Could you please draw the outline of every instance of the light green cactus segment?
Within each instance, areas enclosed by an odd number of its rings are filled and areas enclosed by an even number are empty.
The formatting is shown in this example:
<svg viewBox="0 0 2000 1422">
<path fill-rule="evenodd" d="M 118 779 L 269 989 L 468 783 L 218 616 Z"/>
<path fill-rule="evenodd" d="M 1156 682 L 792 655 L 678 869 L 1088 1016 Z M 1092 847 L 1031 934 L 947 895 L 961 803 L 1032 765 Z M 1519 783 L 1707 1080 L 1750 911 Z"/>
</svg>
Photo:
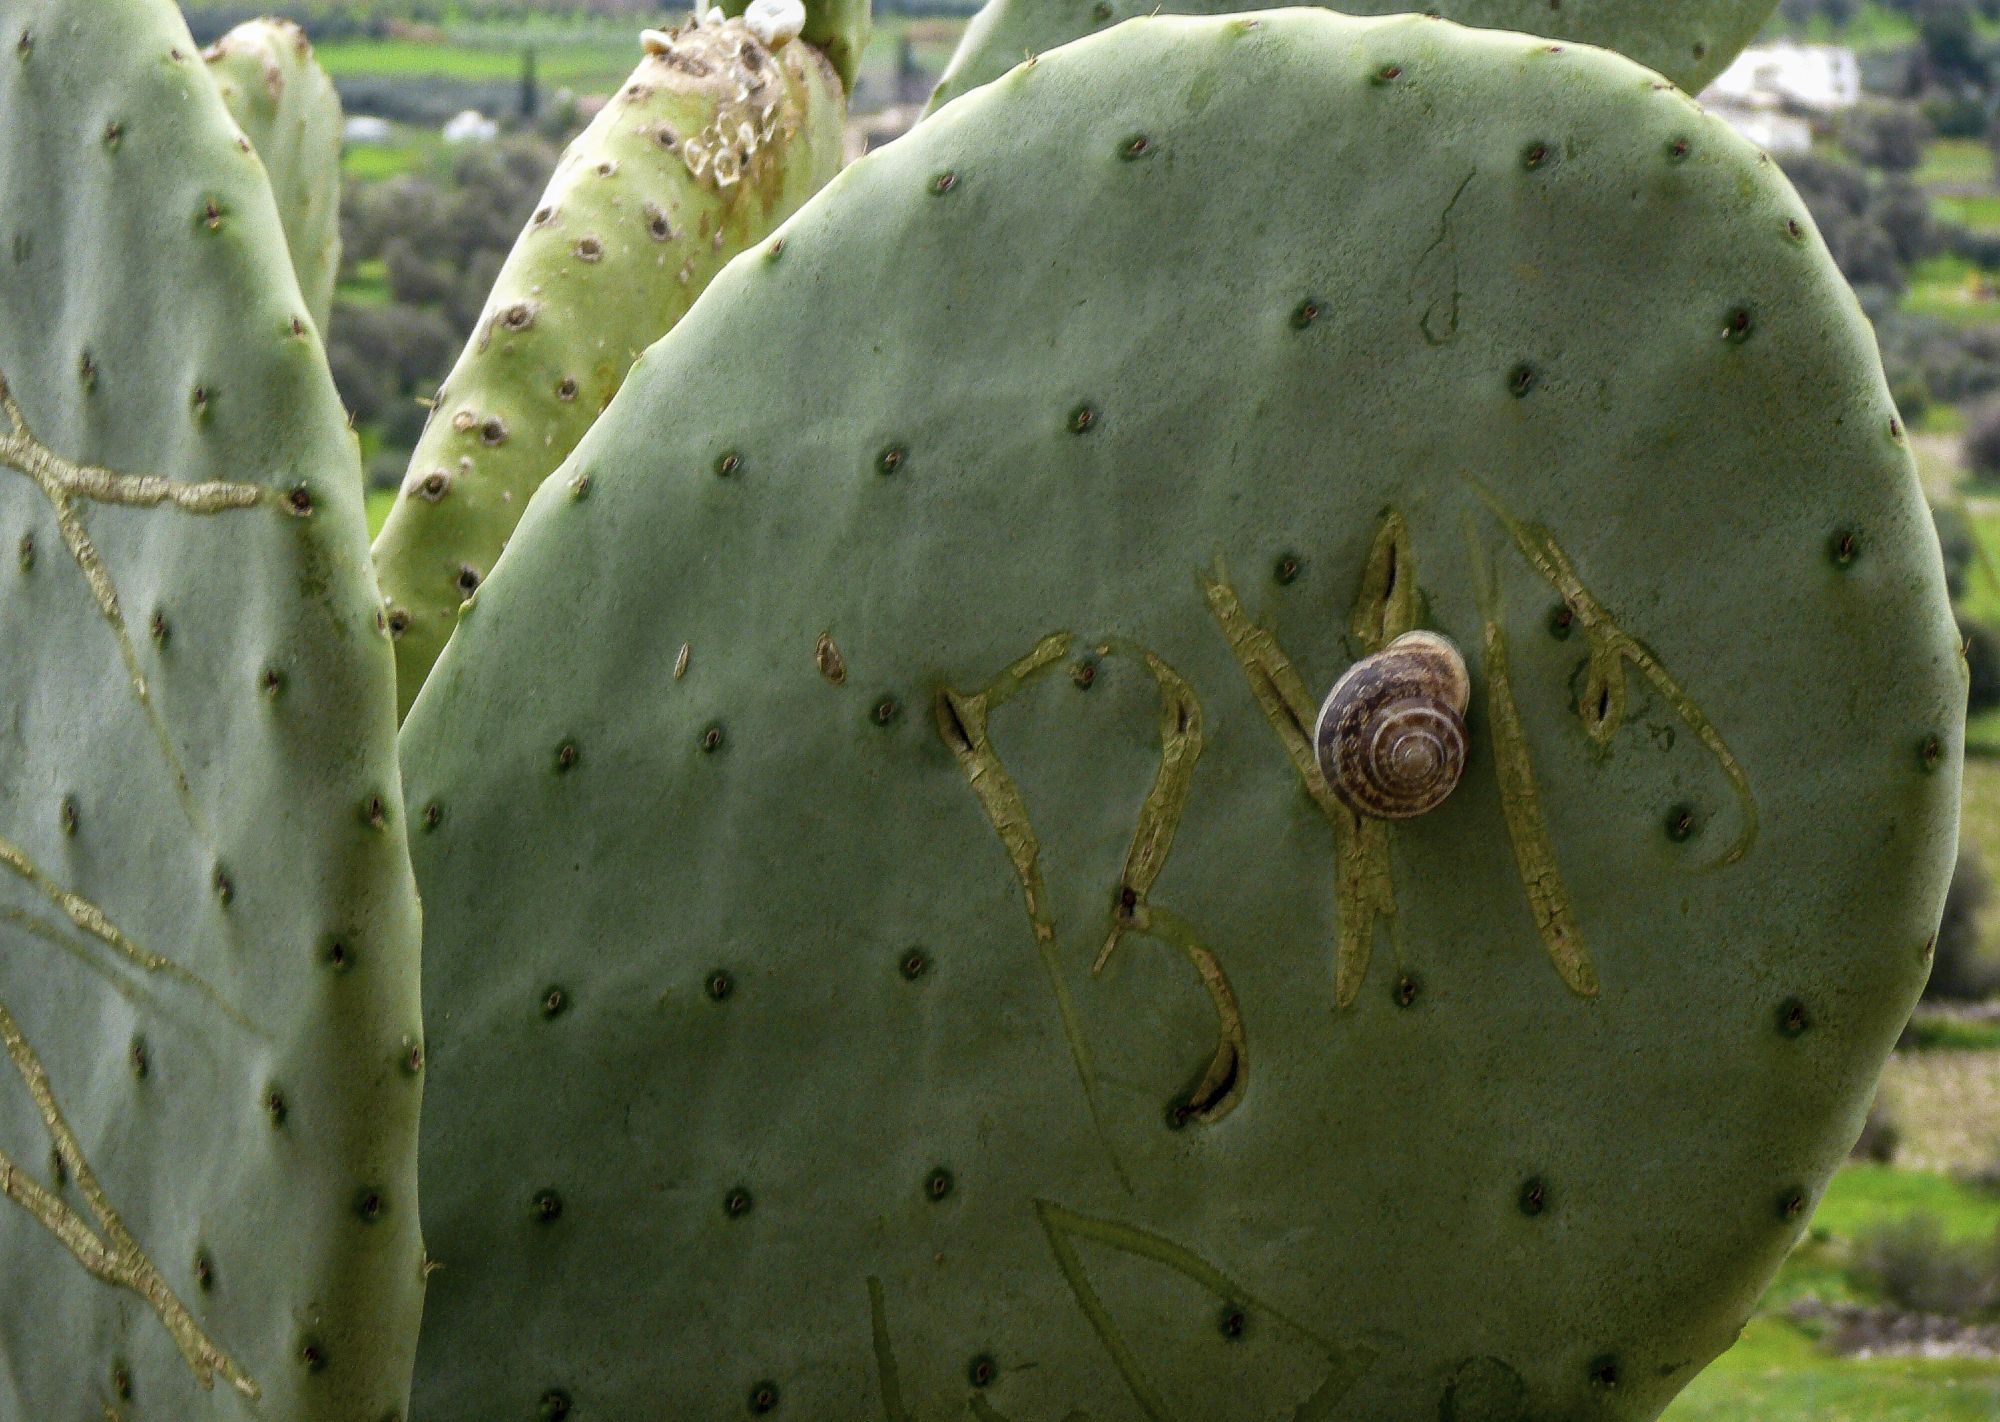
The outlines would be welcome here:
<svg viewBox="0 0 2000 1422">
<path fill-rule="evenodd" d="M 1859 1128 L 1875 1077 L 1918 992 L 1953 857 L 1964 679 L 1934 537 L 1865 320 L 1779 170 L 1655 74 L 1611 53 L 1420 18 L 1361 20 L 1296 8 L 1227 18 L 1141 20 L 1042 57 L 866 158 L 716 281 L 538 496 L 404 728 L 436 1052 L 422 1167 L 434 1276 L 414 1414 L 438 1422 L 530 1415 L 910 1419 L 1466 1422 L 1649 1418 L 1734 1336 Z M 1319 777 L 1302 729 L 1345 666 L 1413 624 L 1452 637 L 1472 669 L 1468 771 L 1452 797 L 1415 821 L 1354 823 Z"/>
<path fill-rule="evenodd" d="M 417 915 L 394 748 L 393 661 L 368 571 L 357 452 L 291 267 L 264 169 L 246 148 L 175 8 L 164 0 L 0 0 L 0 759 L 0 1415 L 10 1419 L 353 1422 L 404 1416 L 423 1281 L 414 1169 L 421 1064 Z"/>
<path fill-rule="evenodd" d="M 1655 70 L 1693 94 L 1705 86 L 1749 43 L 1776 7 L 1776 0 L 1527 0 L 1438 0 L 1424 9 L 1460 24 L 1518 32 L 1613 49 Z M 1254 0 L 1066 0 L 987 0 L 968 26 L 931 99 L 931 109 L 996 78 L 1024 60 L 1132 17 L 1157 14 L 1222 15 L 1255 8 Z M 1391 15 L 1412 9 L 1407 0 L 1341 0 L 1338 10 L 1355 15 Z"/>
<path fill-rule="evenodd" d="M 401 710 L 407 710 L 452 631 L 459 607 L 491 569 L 536 488 L 563 460 L 614 395 L 638 353 L 669 329 L 727 260 L 765 237 L 840 168 L 845 101 L 837 78 L 817 50 L 797 40 L 767 48 L 737 20 L 647 35 L 648 52 L 630 79 L 568 150 L 503 269 L 474 336 L 447 379 L 373 555 L 396 645 Z"/>
<path fill-rule="evenodd" d="M 824 53 L 839 74 L 845 90 L 851 93 L 855 83 L 860 60 L 872 34 L 871 0 L 802 0 L 805 18 L 801 37 Z M 720 9 L 729 16 L 743 16 L 751 7 L 751 0 L 721 0 Z M 783 8 L 784 0 L 764 0 L 765 7 Z"/>
<path fill-rule="evenodd" d="M 342 109 L 332 82 L 315 59 L 309 39 L 295 22 L 277 19 L 259 19 L 240 24 L 202 54 L 230 113 L 264 164 L 277 204 L 297 280 L 316 326 L 324 333 L 337 280 L 341 248 L 338 210 L 341 185 Z"/>
</svg>

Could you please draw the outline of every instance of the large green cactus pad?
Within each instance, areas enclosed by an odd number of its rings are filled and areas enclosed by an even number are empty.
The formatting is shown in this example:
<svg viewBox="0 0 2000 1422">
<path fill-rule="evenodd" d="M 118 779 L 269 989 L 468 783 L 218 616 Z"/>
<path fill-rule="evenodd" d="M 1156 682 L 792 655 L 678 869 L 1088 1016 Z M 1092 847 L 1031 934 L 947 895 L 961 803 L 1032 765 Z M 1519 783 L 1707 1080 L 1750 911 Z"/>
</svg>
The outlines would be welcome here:
<svg viewBox="0 0 2000 1422">
<path fill-rule="evenodd" d="M 162 0 L 0 0 L 0 677 L 0 1297 L 0 1415 L 12 1419 L 316 1419 L 373 1422 L 403 1413 L 422 1284 L 414 1179 L 420 1050 L 416 973 L 417 921 L 394 754 L 392 660 L 368 576 L 357 454 L 293 273 L 264 170 L 241 139 L 174 7 Z"/>
<path fill-rule="evenodd" d="M 716 22 L 646 35 L 647 54 L 631 77 L 568 150 L 499 276 L 477 329 L 445 383 L 374 553 L 396 647 L 400 708 L 406 711 L 452 632 L 460 605 L 492 567 L 540 481 L 559 465 L 612 398 L 638 354 L 668 330 L 731 257 L 764 237 L 840 169 L 845 95 L 825 56 L 796 37 L 768 47 L 741 21 Z"/>
<path fill-rule="evenodd" d="M 203 56 L 226 105 L 266 168 L 299 284 L 315 324 L 324 332 L 340 264 L 339 202 L 341 187 L 342 106 L 331 80 L 316 61 L 308 37 L 294 21 L 259 18 L 240 24 L 205 51 Z"/>
<path fill-rule="evenodd" d="M 1963 680 L 1933 536 L 1864 319 L 1777 169 L 1658 77 L 1615 55 L 1421 19 L 1355 20 L 1307 10 L 1136 22 L 1018 70 L 859 164 L 716 281 L 539 496 L 405 727 L 437 1063 L 423 1144 L 427 1223 L 439 1270 L 419 1364 L 419 1414 L 442 1422 L 520 1414 L 864 1419 L 1646 1419 L 1731 1340 L 1858 1129 L 1873 1080 L 1918 990 L 1953 853 Z M 1416 623 L 1456 639 L 1473 670 L 1470 769 L 1443 806 L 1396 827 L 1348 819 L 1301 744 L 1318 699 L 1348 663 Z"/>
<path fill-rule="evenodd" d="M 1692 93 L 1698 91 L 1721 72 L 1752 38 L 1777 5 L 1774 0 L 1530 0 L 1441 0 L 1422 8 L 1463 24 L 1525 33 L 1615 49 L 1660 72 Z M 988 0 L 966 30 L 933 95 L 932 108 L 992 80 L 1025 59 L 1135 16 L 1156 14 L 1219 15 L 1255 8 L 1255 0 L 1084 0 Z M 1343 0 L 1336 8 L 1352 15 L 1389 15 L 1413 9 L 1408 0 Z"/>
</svg>

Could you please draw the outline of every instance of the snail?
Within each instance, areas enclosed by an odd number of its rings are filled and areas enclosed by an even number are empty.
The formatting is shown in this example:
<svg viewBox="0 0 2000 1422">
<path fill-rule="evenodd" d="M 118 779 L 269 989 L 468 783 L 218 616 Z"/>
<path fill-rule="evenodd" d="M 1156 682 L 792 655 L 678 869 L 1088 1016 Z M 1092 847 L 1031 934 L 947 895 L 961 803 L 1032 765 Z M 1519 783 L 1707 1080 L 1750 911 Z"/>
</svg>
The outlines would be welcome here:
<svg viewBox="0 0 2000 1422">
<path fill-rule="evenodd" d="M 1435 808 L 1453 791 L 1464 769 L 1468 745 L 1464 719 L 1471 687 L 1462 654 L 1450 640 L 1434 632 L 1414 631 L 1395 639 L 1386 648 L 1353 664 L 1334 685 L 1319 713 L 1314 734 L 1315 753 L 1323 776 L 1342 801 L 1359 814 L 1382 819 L 1409 819 Z"/>
</svg>

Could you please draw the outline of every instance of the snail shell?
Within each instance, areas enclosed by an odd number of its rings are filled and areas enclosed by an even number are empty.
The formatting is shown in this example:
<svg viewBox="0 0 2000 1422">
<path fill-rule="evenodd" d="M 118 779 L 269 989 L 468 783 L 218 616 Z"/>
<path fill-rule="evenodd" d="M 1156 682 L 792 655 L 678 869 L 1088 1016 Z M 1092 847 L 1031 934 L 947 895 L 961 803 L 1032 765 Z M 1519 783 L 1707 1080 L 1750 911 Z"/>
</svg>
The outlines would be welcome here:
<svg viewBox="0 0 2000 1422">
<path fill-rule="evenodd" d="M 1435 808 L 1453 791 L 1464 769 L 1468 745 L 1464 719 L 1471 687 L 1463 658 L 1451 640 L 1430 631 L 1405 633 L 1381 651 L 1357 662 L 1338 680 L 1321 708 L 1313 739 L 1321 773 L 1342 801 L 1359 814 L 1382 819 L 1409 819 Z"/>
</svg>

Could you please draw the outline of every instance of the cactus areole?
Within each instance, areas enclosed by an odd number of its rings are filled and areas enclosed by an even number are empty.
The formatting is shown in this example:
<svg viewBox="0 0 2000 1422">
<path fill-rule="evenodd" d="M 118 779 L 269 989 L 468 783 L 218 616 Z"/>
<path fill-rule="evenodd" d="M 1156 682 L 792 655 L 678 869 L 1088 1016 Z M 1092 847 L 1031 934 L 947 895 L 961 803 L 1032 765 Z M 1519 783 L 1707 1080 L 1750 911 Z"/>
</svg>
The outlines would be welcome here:
<svg viewBox="0 0 2000 1422">
<path fill-rule="evenodd" d="M 431 1283 L 413 1415 L 438 1422 L 521 1416 L 1145 1422 L 1650 1420 L 1737 1332 L 1859 1129 L 1875 1077 L 1921 985 L 1953 855 L 1965 680 L 1934 537 L 1865 319 L 1777 168 L 1652 71 L 1610 52 L 1420 18 L 1361 20 L 1302 10 L 1133 21 L 1017 68 L 860 162 L 717 279 L 538 494 L 402 733 L 425 914 L 427 1019 L 436 1051 L 421 1156 Z M 1314 741 L 1320 702 L 1346 669 L 1424 631 L 1462 656 L 1463 777 L 1413 819 L 1358 814 L 1330 783 Z"/>
</svg>

